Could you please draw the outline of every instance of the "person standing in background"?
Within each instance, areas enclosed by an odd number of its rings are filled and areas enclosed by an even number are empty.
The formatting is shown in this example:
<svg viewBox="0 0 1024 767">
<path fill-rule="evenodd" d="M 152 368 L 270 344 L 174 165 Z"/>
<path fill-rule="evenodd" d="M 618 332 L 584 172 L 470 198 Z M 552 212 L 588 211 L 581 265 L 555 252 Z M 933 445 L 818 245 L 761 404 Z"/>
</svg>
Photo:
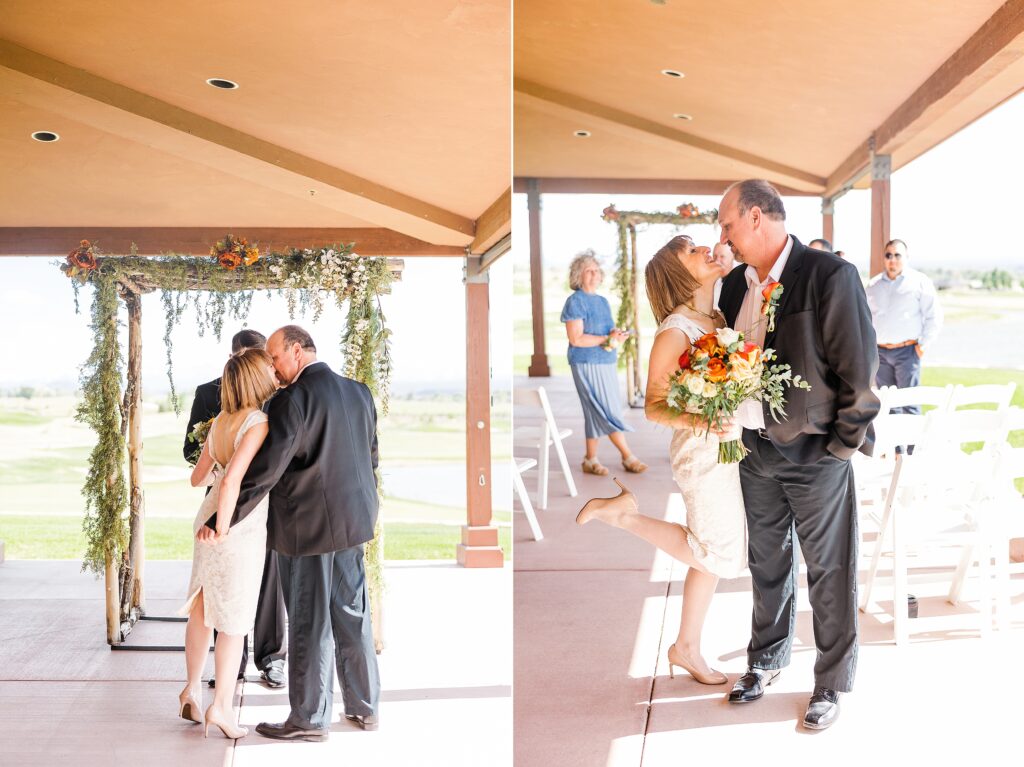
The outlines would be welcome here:
<svg viewBox="0 0 1024 767">
<path fill-rule="evenodd" d="M 812 249 L 824 251 L 824 252 L 833 253 L 833 246 L 829 240 L 822 238 L 812 240 L 808 243 L 808 247 Z"/>
<path fill-rule="evenodd" d="M 617 368 L 617 347 L 627 339 L 628 333 L 615 327 L 608 300 L 596 292 L 605 275 L 594 253 L 588 250 L 576 256 L 570 264 L 569 285 L 574 292 L 566 299 L 560 319 L 565 323 L 569 346 L 568 361 L 584 413 L 586 446 L 586 454 L 582 463 L 583 473 L 605 476 L 609 471 L 598 459 L 599 438 L 606 435 L 620 453 L 623 467 L 630 472 L 639 474 L 648 468 L 629 448 L 624 433 L 633 429 L 621 420 L 622 406 Z"/>
<path fill-rule="evenodd" d="M 878 343 L 879 366 L 876 378 L 877 386 L 913 387 L 920 384 L 922 356 L 941 330 L 943 317 L 932 280 L 924 274 L 908 265 L 908 251 L 906 243 L 899 239 L 892 239 L 886 245 L 884 251 L 884 271 L 869 281 L 866 292 Z M 920 406 L 909 406 L 902 408 L 895 408 L 893 412 L 920 413 Z"/>
</svg>

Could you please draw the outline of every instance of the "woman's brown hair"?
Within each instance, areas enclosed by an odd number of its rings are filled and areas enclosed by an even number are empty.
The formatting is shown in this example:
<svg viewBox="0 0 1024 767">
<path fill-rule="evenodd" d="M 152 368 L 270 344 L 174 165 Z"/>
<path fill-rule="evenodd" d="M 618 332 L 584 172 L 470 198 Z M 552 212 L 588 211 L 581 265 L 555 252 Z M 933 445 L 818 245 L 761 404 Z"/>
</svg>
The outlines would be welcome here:
<svg viewBox="0 0 1024 767">
<path fill-rule="evenodd" d="M 270 355 L 262 349 L 247 349 L 230 357 L 224 369 L 221 384 L 221 408 L 223 412 L 232 413 L 247 409 L 260 409 L 265 401 L 276 391 L 276 385 L 267 368 L 273 364 Z"/>
<path fill-rule="evenodd" d="M 684 234 L 672 238 L 667 244 L 657 251 L 645 270 L 645 277 L 647 296 L 656 320 L 659 324 L 678 306 L 692 302 L 693 296 L 701 284 L 683 265 L 678 257 L 680 253 L 689 253 L 694 247 L 693 240 Z"/>
</svg>

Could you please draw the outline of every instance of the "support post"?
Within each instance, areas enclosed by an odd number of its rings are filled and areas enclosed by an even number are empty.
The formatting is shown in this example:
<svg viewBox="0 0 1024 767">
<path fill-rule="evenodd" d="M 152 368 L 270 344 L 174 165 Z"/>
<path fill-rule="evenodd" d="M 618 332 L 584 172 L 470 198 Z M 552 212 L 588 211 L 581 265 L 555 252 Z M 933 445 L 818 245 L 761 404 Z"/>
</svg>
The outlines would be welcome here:
<svg viewBox="0 0 1024 767">
<path fill-rule="evenodd" d="M 466 415 L 467 523 L 462 529 L 462 541 L 457 547 L 457 561 L 466 567 L 503 567 L 504 555 L 499 545 L 497 529 L 492 523 L 490 364 L 489 366 L 489 295 L 488 272 L 480 270 L 480 257 L 467 257 L 466 262 L 466 325 L 467 329 L 466 360 Z"/>
<path fill-rule="evenodd" d="M 637 234 L 635 226 L 631 224 L 629 228 L 631 253 L 630 258 L 630 290 L 633 302 L 632 328 L 635 333 L 632 356 L 633 364 L 631 372 L 627 364 L 627 401 L 630 406 L 640 408 L 644 407 L 644 390 L 642 384 L 641 342 L 640 331 L 638 289 L 637 291 L 638 272 Z"/>
<path fill-rule="evenodd" d="M 544 318 L 543 283 L 543 269 L 541 243 L 541 202 L 537 179 L 529 179 L 527 185 L 529 220 L 530 271 L 531 287 L 533 335 L 533 352 L 528 372 L 529 377 L 547 377 L 551 375 L 546 353 Z"/>
<path fill-rule="evenodd" d="M 107 640 L 109 645 L 115 645 L 122 641 L 120 615 L 120 588 L 119 575 L 117 563 L 110 551 L 106 553 L 105 574 L 105 593 Z"/>
<path fill-rule="evenodd" d="M 830 242 L 834 248 L 836 244 L 834 240 L 834 199 L 829 197 L 822 197 L 822 237 Z"/>
<path fill-rule="evenodd" d="M 869 274 L 873 276 L 881 272 L 884 265 L 884 248 L 890 237 L 890 215 L 891 193 L 890 179 L 891 173 L 891 156 L 872 154 L 871 165 L 872 180 L 871 185 L 871 256 Z"/>
<path fill-rule="evenodd" d="M 124 298 L 128 314 L 128 352 L 127 385 L 125 395 L 128 425 L 127 444 L 129 467 L 129 530 L 130 534 L 129 545 L 130 588 L 129 615 L 121 618 L 133 621 L 132 611 L 137 610 L 136 616 L 145 614 L 144 570 L 145 558 L 144 497 L 142 487 L 141 473 L 143 445 L 141 436 L 142 408 L 142 371 L 141 296 L 133 291 L 124 291 Z"/>
</svg>

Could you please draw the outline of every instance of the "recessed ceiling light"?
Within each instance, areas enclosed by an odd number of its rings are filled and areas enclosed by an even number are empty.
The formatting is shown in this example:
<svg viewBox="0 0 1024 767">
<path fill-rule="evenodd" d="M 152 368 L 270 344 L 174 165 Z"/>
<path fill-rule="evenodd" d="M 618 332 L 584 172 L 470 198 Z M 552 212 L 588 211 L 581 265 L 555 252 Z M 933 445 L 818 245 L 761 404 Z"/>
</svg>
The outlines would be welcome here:
<svg viewBox="0 0 1024 767">
<path fill-rule="evenodd" d="M 240 86 L 236 82 L 221 78 L 211 78 L 206 80 L 207 84 L 220 89 L 236 89 Z"/>
<path fill-rule="evenodd" d="M 586 138 L 591 136 L 591 132 L 586 130 L 576 130 L 573 135 L 580 138 Z"/>
<path fill-rule="evenodd" d="M 694 119 L 691 115 L 683 113 L 674 113 L 673 116 L 676 119 L 690 121 Z"/>
<path fill-rule="evenodd" d="M 660 71 L 664 75 L 674 78 L 683 78 L 685 75 L 681 72 L 676 70 L 670 69 L 664 69 Z"/>
<path fill-rule="evenodd" d="M 54 142 L 59 140 L 59 135 L 54 132 L 48 131 L 36 131 L 31 134 L 31 136 L 34 140 L 46 143 Z"/>
</svg>

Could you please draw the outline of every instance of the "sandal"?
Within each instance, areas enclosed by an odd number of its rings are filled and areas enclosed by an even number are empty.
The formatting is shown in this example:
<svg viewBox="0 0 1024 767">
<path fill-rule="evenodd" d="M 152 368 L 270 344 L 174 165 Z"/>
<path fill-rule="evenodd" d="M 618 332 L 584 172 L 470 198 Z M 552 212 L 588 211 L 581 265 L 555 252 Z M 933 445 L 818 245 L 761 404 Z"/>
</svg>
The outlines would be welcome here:
<svg viewBox="0 0 1024 767">
<path fill-rule="evenodd" d="M 592 459 L 585 457 L 582 463 L 582 469 L 584 473 L 600 476 L 604 476 L 609 473 L 608 469 L 601 464 L 596 458 Z"/>
<path fill-rule="evenodd" d="M 634 455 L 631 455 L 622 461 L 622 465 L 628 472 L 635 473 L 642 473 L 648 469 L 648 465 L 644 463 Z"/>
</svg>

